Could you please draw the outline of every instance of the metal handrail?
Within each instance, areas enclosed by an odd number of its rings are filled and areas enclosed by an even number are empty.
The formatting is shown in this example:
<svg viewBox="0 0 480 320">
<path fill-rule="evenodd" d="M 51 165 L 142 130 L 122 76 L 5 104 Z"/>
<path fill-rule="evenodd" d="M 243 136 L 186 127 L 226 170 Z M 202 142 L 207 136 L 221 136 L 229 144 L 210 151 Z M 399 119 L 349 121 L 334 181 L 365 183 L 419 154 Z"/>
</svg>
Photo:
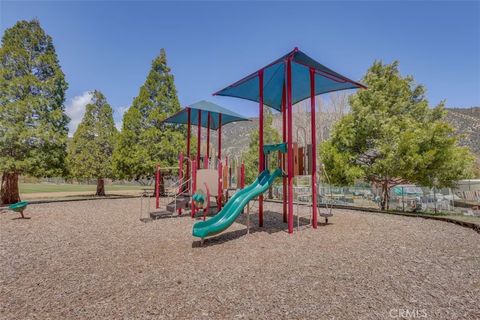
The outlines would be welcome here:
<svg viewBox="0 0 480 320">
<path fill-rule="evenodd" d="M 174 206 L 174 214 L 177 210 L 177 199 L 180 194 L 181 196 L 181 192 L 177 191 L 173 196 Z M 190 178 L 186 180 L 182 182 L 182 183 L 175 187 L 175 190 L 181 190 L 182 187 L 192 179 Z M 189 195 L 192 195 L 190 194 L 192 193 L 188 192 Z"/>
<path fill-rule="evenodd" d="M 322 165 L 323 171 L 327 180 L 329 187 L 330 194 L 330 198 L 333 199 L 332 191 L 331 187 L 331 183 L 329 177 L 325 168 L 325 164 L 323 162 Z M 329 209 L 329 215 L 330 214 L 332 213 L 332 209 L 333 203 L 331 203 L 330 208 L 328 208 L 328 201 L 325 203 L 326 209 Z"/>
</svg>

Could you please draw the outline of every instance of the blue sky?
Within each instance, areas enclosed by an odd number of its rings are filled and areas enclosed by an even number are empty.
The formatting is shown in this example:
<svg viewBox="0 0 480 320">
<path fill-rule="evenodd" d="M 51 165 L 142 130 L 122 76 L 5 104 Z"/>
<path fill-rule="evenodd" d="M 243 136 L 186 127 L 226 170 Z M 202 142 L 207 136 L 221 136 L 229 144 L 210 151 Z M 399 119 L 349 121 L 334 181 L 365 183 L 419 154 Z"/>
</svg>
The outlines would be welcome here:
<svg viewBox="0 0 480 320">
<path fill-rule="evenodd" d="M 428 97 L 432 106 L 445 98 L 448 106 L 465 107 L 480 105 L 480 2 L 389 1 L 327 2 L 177 2 L 12 2 L 2 1 L 0 5 L 1 33 L 20 19 L 38 18 L 46 32 L 53 37 L 61 65 L 68 81 L 67 106 L 74 121 L 78 121 L 88 97 L 85 92 L 94 89 L 102 90 L 115 111 L 116 122 L 120 121 L 122 112 L 130 105 L 144 81 L 152 60 L 162 47 L 166 49 L 169 63 L 173 73 L 181 104 L 185 105 L 203 99 L 208 99 L 248 116 L 256 115 L 256 106 L 249 102 L 227 97 L 211 97 L 212 93 L 267 64 L 297 46 L 316 60 L 352 79 L 359 80 L 376 58 L 388 62 L 399 60 L 402 73 L 412 75 L 428 89 Z"/>
</svg>

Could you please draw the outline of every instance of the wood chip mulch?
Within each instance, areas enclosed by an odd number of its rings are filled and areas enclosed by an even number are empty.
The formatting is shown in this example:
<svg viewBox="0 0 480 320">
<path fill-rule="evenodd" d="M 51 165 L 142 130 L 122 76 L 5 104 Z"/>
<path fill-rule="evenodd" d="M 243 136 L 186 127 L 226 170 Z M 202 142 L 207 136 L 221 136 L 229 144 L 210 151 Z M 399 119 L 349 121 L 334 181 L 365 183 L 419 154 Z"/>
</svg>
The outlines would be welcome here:
<svg viewBox="0 0 480 320">
<path fill-rule="evenodd" d="M 161 219 L 150 221 L 139 215 L 140 199 L 119 199 L 30 205 L 25 213 L 31 220 L 12 219 L 18 215 L 7 213 L 0 213 L 0 319 L 288 319 L 399 319 L 401 314 L 426 315 L 426 319 L 480 319 L 480 235 L 473 230 L 445 222 L 398 216 L 335 209 L 329 225 L 320 225 L 316 231 L 309 227 L 308 208 L 303 209 L 300 230 L 288 235 L 277 204 L 266 204 L 265 228 L 257 228 L 257 215 L 251 215 L 251 233 L 246 237 L 246 216 L 241 216 L 233 226 L 221 235 L 207 240 L 202 248 L 191 234 L 193 220 L 187 215 L 180 217 L 165 216 Z"/>
</svg>

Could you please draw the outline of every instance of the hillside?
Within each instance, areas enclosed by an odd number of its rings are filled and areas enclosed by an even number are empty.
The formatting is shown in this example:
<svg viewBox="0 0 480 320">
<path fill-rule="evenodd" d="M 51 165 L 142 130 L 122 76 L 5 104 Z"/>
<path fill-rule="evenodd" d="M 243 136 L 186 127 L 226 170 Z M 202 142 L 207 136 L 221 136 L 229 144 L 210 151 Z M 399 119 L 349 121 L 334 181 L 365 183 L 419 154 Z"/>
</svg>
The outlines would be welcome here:
<svg viewBox="0 0 480 320">
<path fill-rule="evenodd" d="M 446 119 L 456 130 L 458 134 L 462 135 L 460 142 L 461 145 L 468 146 L 480 161 L 480 107 L 474 107 L 472 108 L 448 108 Z M 226 154 L 237 155 L 247 148 L 250 137 L 250 133 L 258 128 L 258 118 L 253 118 L 248 122 L 243 122 L 226 125 L 223 132 L 223 146 L 226 150 Z M 317 119 L 324 119 L 324 121 L 320 120 L 318 125 L 317 132 L 319 132 L 319 141 L 327 139 L 334 122 L 340 117 L 336 114 L 331 112 L 323 112 L 317 116 Z M 281 118 L 279 114 L 275 114 L 273 124 L 281 132 Z M 294 121 L 299 121 L 296 117 Z"/>
<path fill-rule="evenodd" d="M 467 146 L 480 158 L 480 107 L 474 107 L 472 108 L 452 108 L 448 109 L 447 120 L 457 131 L 457 133 L 463 136 L 460 141 L 461 144 Z"/>
</svg>

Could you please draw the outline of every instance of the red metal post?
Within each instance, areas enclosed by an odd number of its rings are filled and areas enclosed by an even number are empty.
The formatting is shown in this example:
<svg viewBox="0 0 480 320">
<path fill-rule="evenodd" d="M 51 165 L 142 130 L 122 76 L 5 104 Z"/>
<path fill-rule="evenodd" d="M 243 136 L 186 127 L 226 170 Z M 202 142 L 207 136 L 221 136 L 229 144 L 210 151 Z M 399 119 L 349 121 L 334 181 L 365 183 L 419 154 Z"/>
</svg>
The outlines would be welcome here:
<svg viewBox="0 0 480 320">
<path fill-rule="evenodd" d="M 201 110 L 198 110 L 198 116 L 197 135 L 197 157 L 196 162 L 197 160 L 197 166 L 200 167 L 200 163 L 201 145 Z"/>
<path fill-rule="evenodd" d="M 282 139 L 283 143 L 287 143 L 287 132 L 286 115 L 287 117 L 286 110 L 286 93 L 285 82 L 282 88 L 282 105 L 281 109 L 282 115 Z M 283 203 L 283 222 L 287 223 L 287 177 L 284 175 L 282 179 L 283 181 L 283 197 L 282 195 Z M 286 173 L 286 156 L 283 152 L 281 157 L 282 161 L 282 170 Z"/>
<path fill-rule="evenodd" d="M 190 177 L 190 161 L 191 157 L 190 153 L 191 135 L 191 109 L 189 108 L 187 108 L 187 160 L 188 158 L 187 163 L 186 180 L 188 180 Z M 187 191 L 189 186 L 187 184 Z"/>
<path fill-rule="evenodd" d="M 207 125 L 207 147 L 206 156 L 207 160 L 205 166 L 204 164 L 204 168 L 208 168 L 208 165 L 210 153 L 210 130 L 211 118 L 211 114 L 212 113 L 208 112 Z"/>
<path fill-rule="evenodd" d="M 315 230 L 317 227 L 317 139 L 315 121 L 315 69 L 310 68 L 310 111 L 312 142 L 312 226 Z"/>
<path fill-rule="evenodd" d="M 158 163 L 156 166 L 156 172 L 155 189 L 156 202 L 156 206 L 157 210 L 159 208 L 159 204 L 160 188 L 159 183 L 160 185 L 160 167 Z"/>
<path fill-rule="evenodd" d="M 197 164 L 196 160 L 193 160 L 192 163 L 192 195 L 195 193 L 196 189 L 196 178 Z M 192 198 L 191 207 L 191 217 L 194 218 L 196 211 L 196 209 L 193 203 L 193 199 Z"/>
<path fill-rule="evenodd" d="M 258 72 L 259 84 L 259 175 L 264 169 L 264 157 L 263 153 L 264 139 L 263 134 L 264 118 L 263 109 L 264 105 L 263 100 L 264 96 L 263 95 L 263 78 L 264 74 L 263 69 Z M 263 194 L 259 196 L 259 227 L 263 227 Z"/>
<path fill-rule="evenodd" d="M 218 161 L 221 161 L 221 155 L 222 137 L 222 114 L 219 114 L 219 119 L 218 136 Z"/>
<path fill-rule="evenodd" d="M 218 185 L 219 183 L 217 205 L 218 211 L 220 211 L 222 206 L 222 201 L 223 179 L 223 175 L 221 157 L 222 155 L 221 151 L 222 145 L 222 115 L 220 112 L 219 116 L 218 135 L 218 152 L 217 156 L 218 166 L 218 181 L 219 179 Z"/>
<path fill-rule="evenodd" d="M 219 159 L 218 166 L 218 190 L 217 205 L 218 211 L 220 211 L 222 207 L 222 202 L 223 184 L 223 171 L 221 159 Z"/>
<path fill-rule="evenodd" d="M 316 229 L 317 227 L 317 196 L 316 173 L 316 123 L 315 91 L 315 72 L 314 68 L 310 68 L 310 83 L 311 115 L 311 132 L 312 154 L 312 165 L 311 163 L 312 169 L 312 227 Z"/>
<path fill-rule="evenodd" d="M 183 153 L 181 152 L 179 156 L 179 188 L 178 193 L 183 193 L 183 184 L 182 186 L 183 180 Z M 182 209 L 181 208 L 177 208 L 178 215 L 181 215 L 182 211 Z"/>
<path fill-rule="evenodd" d="M 287 107 L 288 135 L 288 146 L 287 150 L 288 164 L 288 224 L 288 233 L 293 233 L 294 224 L 293 209 L 293 175 L 294 171 L 293 164 L 293 138 L 292 129 L 293 125 L 292 116 L 292 93 L 291 56 L 287 60 Z"/>
</svg>

